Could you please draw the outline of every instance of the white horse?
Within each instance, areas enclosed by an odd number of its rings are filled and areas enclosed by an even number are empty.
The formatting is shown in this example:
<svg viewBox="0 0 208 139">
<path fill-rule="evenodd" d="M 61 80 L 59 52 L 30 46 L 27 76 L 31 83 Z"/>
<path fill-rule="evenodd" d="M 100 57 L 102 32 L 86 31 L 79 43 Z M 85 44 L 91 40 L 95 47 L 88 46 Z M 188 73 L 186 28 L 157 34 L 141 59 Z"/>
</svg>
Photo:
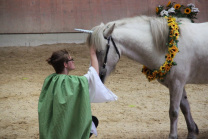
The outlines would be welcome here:
<svg viewBox="0 0 208 139">
<path fill-rule="evenodd" d="M 97 55 L 102 76 L 103 82 L 114 68 L 119 60 L 120 55 L 124 55 L 144 65 L 150 69 L 158 69 L 165 61 L 165 56 L 168 50 L 166 44 L 168 40 L 169 28 L 167 24 L 167 20 L 165 18 L 141 16 L 140 17 L 128 18 L 107 23 L 106 25 L 102 24 L 93 28 L 87 40 L 89 47 L 95 47 L 97 51 Z M 208 82 L 208 23 L 193 23 L 184 19 L 180 19 L 181 24 L 179 25 L 180 35 L 178 45 L 179 51 L 173 60 L 178 64 L 172 67 L 163 82 L 159 81 L 162 84 L 169 88 L 170 98 L 169 116 L 170 118 L 170 130 L 169 139 L 177 139 L 177 126 L 179 109 L 180 107 L 186 121 L 188 132 L 188 138 L 196 138 L 199 131 L 192 117 L 185 87 L 186 84 L 207 84 Z M 113 37 L 114 45 L 110 38 Z M 108 45 L 110 49 L 107 49 Z"/>
</svg>

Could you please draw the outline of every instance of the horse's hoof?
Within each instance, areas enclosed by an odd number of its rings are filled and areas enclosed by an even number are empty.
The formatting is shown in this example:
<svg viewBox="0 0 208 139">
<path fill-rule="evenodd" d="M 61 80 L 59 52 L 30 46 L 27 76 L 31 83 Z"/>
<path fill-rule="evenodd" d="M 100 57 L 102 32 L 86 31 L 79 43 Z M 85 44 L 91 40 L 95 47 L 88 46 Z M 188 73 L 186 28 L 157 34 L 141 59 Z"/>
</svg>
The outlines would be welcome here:
<svg viewBox="0 0 208 139">
<path fill-rule="evenodd" d="M 178 139 L 177 136 L 171 135 L 169 135 L 169 139 Z"/>
<path fill-rule="evenodd" d="M 197 135 L 196 135 L 193 133 L 189 133 L 187 137 L 187 139 L 197 139 Z"/>
<path fill-rule="evenodd" d="M 195 122 L 195 128 L 196 126 L 195 132 L 197 136 L 199 134 L 199 130 L 197 124 Z"/>
<path fill-rule="evenodd" d="M 188 139 L 197 139 L 197 135 L 199 134 L 199 130 L 197 125 L 196 124 L 195 122 L 195 127 L 194 132 L 189 132 L 187 138 Z"/>
</svg>

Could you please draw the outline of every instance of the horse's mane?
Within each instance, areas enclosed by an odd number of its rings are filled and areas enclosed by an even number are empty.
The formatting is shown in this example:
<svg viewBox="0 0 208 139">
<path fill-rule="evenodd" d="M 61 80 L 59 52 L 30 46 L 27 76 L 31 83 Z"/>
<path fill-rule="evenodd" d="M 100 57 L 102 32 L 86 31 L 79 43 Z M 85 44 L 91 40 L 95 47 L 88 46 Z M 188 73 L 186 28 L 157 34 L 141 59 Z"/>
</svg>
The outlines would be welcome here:
<svg viewBox="0 0 208 139">
<path fill-rule="evenodd" d="M 122 28 L 123 25 L 129 24 L 135 22 L 146 24 L 149 24 L 151 29 L 151 33 L 153 38 L 153 40 L 155 47 L 159 50 L 166 51 L 167 49 L 166 44 L 168 40 L 168 36 L 169 30 L 167 23 L 167 19 L 159 17 L 158 17 L 139 16 L 136 17 L 128 18 L 126 18 L 120 20 L 112 21 L 104 25 L 102 22 L 99 26 L 97 26 L 92 29 L 93 33 L 89 35 L 88 34 L 87 43 L 90 48 L 91 46 L 96 47 L 96 48 L 98 51 L 103 50 L 105 50 L 106 44 L 107 41 L 104 38 L 103 34 L 103 30 L 108 26 L 115 23 L 115 27 L 114 29 L 118 28 Z"/>
<path fill-rule="evenodd" d="M 105 45 L 104 46 L 105 42 L 103 34 L 103 30 L 105 29 L 105 26 L 102 22 L 100 25 L 96 26 L 93 28 L 92 29 L 93 33 L 88 35 L 87 40 L 86 42 L 89 47 L 95 47 L 96 49 L 96 50 L 100 51 L 105 49 L 106 46 Z"/>
<path fill-rule="evenodd" d="M 156 48 L 160 50 L 166 51 L 168 50 L 166 46 L 166 44 L 168 40 L 169 28 L 167 24 L 167 20 L 164 18 L 158 17 L 155 17 L 151 18 L 149 22 L 150 22 L 152 37 L 153 35 L 153 41 L 154 43 Z"/>
</svg>

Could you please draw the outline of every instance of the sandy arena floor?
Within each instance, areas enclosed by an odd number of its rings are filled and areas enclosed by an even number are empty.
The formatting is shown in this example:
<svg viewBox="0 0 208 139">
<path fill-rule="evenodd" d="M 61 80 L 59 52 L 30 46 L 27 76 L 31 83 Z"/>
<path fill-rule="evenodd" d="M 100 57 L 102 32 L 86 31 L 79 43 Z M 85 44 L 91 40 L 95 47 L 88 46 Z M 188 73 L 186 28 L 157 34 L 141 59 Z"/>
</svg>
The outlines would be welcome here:
<svg viewBox="0 0 208 139">
<path fill-rule="evenodd" d="M 38 117 L 37 108 L 39 96 L 45 77 L 52 73 L 53 69 L 44 61 L 49 57 L 53 51 L 61 49 L 68 49 L 75 60 L 76 70 L 70 74 L 82 75 L 87 72 L 89 64 L 88 48 L 83 44 L 59 44 L 57 45 L 44 45 L 36 47 L 1 47 L 0 50 L 0 139 L 8 138 L 9 139 L 33 139 L 38 138 Z M 98 117 L 100 121 L 97 137 L 93 136 L 92 139 L 167 139 L 169 132 L 169 117 L 168 113 L 169 105 L 169 96 L 168 89 L 158 83 L 157 81 L 149 82 L 141 72 L 141 65 L 123 56 L 118 64 L 116 69 L 107 80 L 106 85 L 109 88 L 119 97 L 118 101 L 109 103 L 97 104 L 92 104 L 92 113 Z M 199 139 L 208 139 L 208 85 L 187 85 L 186 88 L 192 111 L 193 117 L 199 128 L 200 132 Z M 179 139 L 185 139 L 187 132 L 185 121 L 181 112 L 180 113 L 178 127 Z"/>
</svg>

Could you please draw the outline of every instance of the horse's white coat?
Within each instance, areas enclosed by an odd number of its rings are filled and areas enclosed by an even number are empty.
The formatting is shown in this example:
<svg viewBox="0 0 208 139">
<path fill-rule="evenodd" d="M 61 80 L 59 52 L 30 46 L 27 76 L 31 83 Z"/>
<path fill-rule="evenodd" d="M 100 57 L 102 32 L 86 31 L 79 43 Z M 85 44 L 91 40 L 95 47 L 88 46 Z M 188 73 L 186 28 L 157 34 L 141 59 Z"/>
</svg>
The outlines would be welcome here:
<svg viewBox="0 0 208 139">
<path fill-rule="evenodd" d="M 179 25 L 180 31 L 179 43 L 178 44 L 179 52 L 174 59 L 178 66 L 172 66 L 170 73 L 166 76 L 165 81 L 161 83 L 168 87 L 170 92 L 170 109 L 169 111 L 171 123 L 170 130 L 170 138 L 177 138 L 177 124 L 179 108 L 180 107 L 186 119 L 189 130 L 188 137 L 195 138 L 197 133 L 197 129 L 191 115 L 188 100 L 184 97 L 186 97 L 185 84 L 203 84 L 208 83 L 208 23 L 192 23 L 186 19 L 176 19 L 182 23 Z M 103 31 L 109 28 L 115 23 L 115 28 L 111 34 L 118 48 L 121 55 L 125 55 L 130 58 L 142 64 L 151 69 L 158 69 L 165 61 L 165 56 L 167 53 L 168 48 L 167 48 L 166 44 L 168 40 L 168 34 L 169 30 L 166 19 L 162 18 L 151 17 L 141 16 L 142 17 L 137 17 L 119 20 L 111 22 L 105 25 L 103 23 L 99 26 L 93 28 L 93 33 L 89 35 L 87 41 L 88 45 L 96 47 L 98 54 L 97 54 L 100 67 L 103 63 L 103 59 L 105 55 L 106 46 L 107 40 L 104 39 Z M 114 68 L 116 64 L 119 60 L 118 56 L 115 51 L 112 44 L 108 54 L 107 71 L 107 77 Z"/>
</svg>

